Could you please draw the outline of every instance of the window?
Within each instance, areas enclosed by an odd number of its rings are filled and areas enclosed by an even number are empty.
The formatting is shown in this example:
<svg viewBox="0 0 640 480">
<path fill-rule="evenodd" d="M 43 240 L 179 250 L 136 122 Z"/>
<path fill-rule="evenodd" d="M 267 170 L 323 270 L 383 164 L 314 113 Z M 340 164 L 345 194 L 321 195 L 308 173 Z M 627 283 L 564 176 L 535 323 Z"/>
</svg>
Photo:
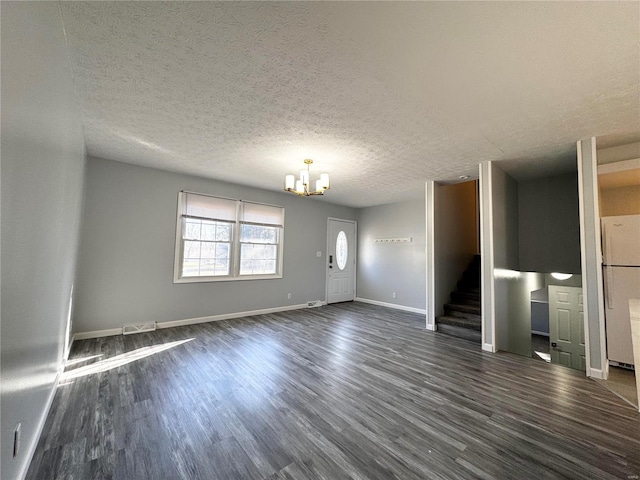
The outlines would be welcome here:
<svg viewBox="0 0 640 480">
<path fill-rule="evenodd" d="M 193 282 L 252 279 L 282 278 L 282 261 L 284 209 L 281 207 L 186 192 L 179 192 L 177 225 L 174 282 Z"/>
<path fill-rule="evenodd" d="M 347 261 L 348 251 L 347 237 L 344 231 L 340 231 L 337 237 L 336 244 L 336 258 L 338 267 L 341 271 L 345 269 Z"/>
</svg>

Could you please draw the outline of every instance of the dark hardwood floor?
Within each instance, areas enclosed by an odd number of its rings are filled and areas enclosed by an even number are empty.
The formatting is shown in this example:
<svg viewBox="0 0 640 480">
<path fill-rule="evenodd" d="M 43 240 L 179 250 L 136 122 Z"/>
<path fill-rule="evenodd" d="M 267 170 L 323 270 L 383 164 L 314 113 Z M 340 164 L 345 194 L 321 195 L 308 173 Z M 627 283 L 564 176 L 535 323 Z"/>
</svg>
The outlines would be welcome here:
<svg viewBox="0 0 640 480">
<path fill-rule="evenodd" d="M 424 330 L 424 316 L 358 303 L 350 303 L 163 330 L 150 333 L 75 341 L 70 361 L 97 356 L 69 367 L 56 396 L 27 478 L 32 479 L 296 479 L 533 479 L 570 478 L 579 479 L 636 479 L 640 474 L 640 419 L 637 411 L 582 373 L 511 354 L 482 353 L 476 343 Z"/>
</svg>

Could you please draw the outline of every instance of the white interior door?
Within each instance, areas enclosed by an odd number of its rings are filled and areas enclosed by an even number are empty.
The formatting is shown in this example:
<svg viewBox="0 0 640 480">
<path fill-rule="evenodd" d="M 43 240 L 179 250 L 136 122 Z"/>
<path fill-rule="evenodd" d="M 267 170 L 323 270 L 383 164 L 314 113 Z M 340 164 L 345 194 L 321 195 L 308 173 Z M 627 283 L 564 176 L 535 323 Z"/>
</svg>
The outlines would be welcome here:
<svg viewBox="0 0 640 480">
<path fill-rule="evenodd" d="M 549 290 L 549 314 L 551 362 L 582 371 L 586 370 L 583 300 L 582 288 L 550 285 Z"/>
<path fill-rule="evenodd" d="M 328 223 L 327 270 L 327 303 L 334 303 L 355 300 L 356 234 L 356 222 L 329 218 Z"/>
</svg>

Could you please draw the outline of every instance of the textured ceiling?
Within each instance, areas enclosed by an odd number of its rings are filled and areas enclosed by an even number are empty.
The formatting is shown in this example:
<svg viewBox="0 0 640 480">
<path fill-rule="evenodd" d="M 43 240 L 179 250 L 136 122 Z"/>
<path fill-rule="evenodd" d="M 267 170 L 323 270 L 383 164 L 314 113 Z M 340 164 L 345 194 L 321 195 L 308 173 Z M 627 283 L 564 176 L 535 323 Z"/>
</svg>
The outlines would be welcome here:
<svg viewBox="0 0 640 480">
<path fill-rule="evenodd" d="M 496 160 L 516 178 L 559 173 L 575 165 L 575 140 L 595 135 L 621 135 L 640 129 L 639 2 L 274 2 L 60 2 L 83 119 L 89 155 L 281 191 L 284 174 L 298 172 L 305 157 L 316 160 L 311 172 L 330 171 L 332 186 L 324 200 L 359 207 L 404 200 L 422 194 L 425 180 L 456 181 L 461 174 L 476 177 L 479 161 Z"/>
</svg>

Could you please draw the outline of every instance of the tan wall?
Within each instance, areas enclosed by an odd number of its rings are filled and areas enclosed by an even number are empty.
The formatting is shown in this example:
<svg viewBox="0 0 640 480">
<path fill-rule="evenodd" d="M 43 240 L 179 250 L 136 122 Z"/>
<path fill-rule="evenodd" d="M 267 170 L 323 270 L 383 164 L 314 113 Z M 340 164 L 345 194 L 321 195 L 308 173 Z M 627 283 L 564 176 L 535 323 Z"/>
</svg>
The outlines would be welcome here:
<svg viewBox="0 0 640 480">
<path fill-rule="evenodd" d="M 619 187 L 600 190 L 600 212 L 601 216 L 608 216 L 629 215 L 640 214 L 640 185 L 633 185 L 631 186 Z"/>
</svg>

